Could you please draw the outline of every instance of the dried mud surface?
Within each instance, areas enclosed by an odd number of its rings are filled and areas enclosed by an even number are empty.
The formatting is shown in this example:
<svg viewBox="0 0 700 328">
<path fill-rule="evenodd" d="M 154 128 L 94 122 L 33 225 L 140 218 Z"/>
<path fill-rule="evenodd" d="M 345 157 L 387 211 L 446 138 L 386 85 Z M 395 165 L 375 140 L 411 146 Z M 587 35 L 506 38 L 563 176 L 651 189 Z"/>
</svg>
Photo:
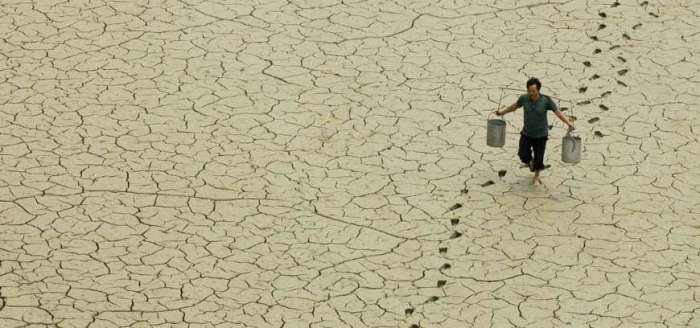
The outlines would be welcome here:
<svg viewBox="0 0 700 328">
<path fill-rule="evenodd" d="M 637 1 L 201 1 L 7 1 L 0 4 L 0 327 L 655 327 L 700 327 L 700 79 L 700 2 L 693 0 Z M 530 171 L 519 167 L 516 150 L 523 109 L 509 115 L 505 148 L 488 148 L 485 127 L 489 112 L 515 102 L 530 75 L 542 79 L 542 93 L 566 99 L 559 105 L 573 118 L 584 147 L 580 164 L 565 164 L 559 159 L 565 126 L 552 114 L 543 185 L 530 186 Z"/>
</svg>

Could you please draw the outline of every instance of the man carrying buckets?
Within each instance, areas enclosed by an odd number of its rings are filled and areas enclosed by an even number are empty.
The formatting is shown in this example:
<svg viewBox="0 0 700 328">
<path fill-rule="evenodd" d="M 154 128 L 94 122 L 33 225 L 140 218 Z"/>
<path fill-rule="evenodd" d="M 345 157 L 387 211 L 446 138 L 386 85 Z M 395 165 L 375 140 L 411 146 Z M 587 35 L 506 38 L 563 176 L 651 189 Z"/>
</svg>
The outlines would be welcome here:
<svg viewBox="0 0 700 328">
<path fill-rule="evenodd" d="M 520 133 L 521 135 L 519 143 L 518 155 L 524 167 L 529 166 L 531 172 L 535 173 L 533 180 L 533 184 L 538 182 L 542 184 L 538 173 L 545 168 L 543 161 L 546 145 L 548 138 L 548 130 L 547 111 L 550 110 L 554 112 L 556 116 L 568 126 L 568 133 L 574 130 L 573 125 L 559 109 L 558 105 L 548 96 L 540 93 L 541 83 L 537 78 L 531 78 L 526 82 L 526 86 L 528 94 L 521 95 L 514 104 L 509 106 L 502 111 L 496 110 L 494 114 L 501 116 L 516 110 L 520 107 L 524 107 L 524 126 Z"/>
</svg>

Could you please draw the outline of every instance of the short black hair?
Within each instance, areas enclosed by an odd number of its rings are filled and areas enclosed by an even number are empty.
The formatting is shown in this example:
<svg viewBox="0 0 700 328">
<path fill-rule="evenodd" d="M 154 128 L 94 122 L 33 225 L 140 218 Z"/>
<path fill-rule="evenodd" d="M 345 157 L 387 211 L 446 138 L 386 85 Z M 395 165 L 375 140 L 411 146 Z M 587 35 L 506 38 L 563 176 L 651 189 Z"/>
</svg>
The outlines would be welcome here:
<svg viewBox="0 0 700 328">
<path fill-rule="evenodd" d="M 529 79 L 526 84 L 526 88 L 529 88 L 529 86 L 534 85 L 536 85 L 538 90 L 538 92 L 541 88 L 541 83 L 538 78 L 533 77 Z"/>
</svg>

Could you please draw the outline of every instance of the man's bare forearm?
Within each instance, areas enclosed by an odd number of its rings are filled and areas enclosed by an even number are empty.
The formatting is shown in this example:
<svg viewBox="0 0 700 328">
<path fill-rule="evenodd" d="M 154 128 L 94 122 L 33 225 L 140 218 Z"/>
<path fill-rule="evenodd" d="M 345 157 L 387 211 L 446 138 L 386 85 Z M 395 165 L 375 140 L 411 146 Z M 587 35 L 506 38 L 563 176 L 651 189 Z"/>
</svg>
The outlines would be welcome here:
<svg viewBox="0 0 700 328">
<path fill-rule="evenodd" d="M 516 110 L 517 108 L 516 106 L 512 105 L 509 106 L 504 109 L 497 111 L 502 115 L 504 115 L 511 112 Z"/>
<path fill-rule="evenodd" d="M 559 119 L 569 126 L 571 126 L 573 125 L 564 114 L 560 111 L 556 111 L 555 113 Z"/>
</svg>

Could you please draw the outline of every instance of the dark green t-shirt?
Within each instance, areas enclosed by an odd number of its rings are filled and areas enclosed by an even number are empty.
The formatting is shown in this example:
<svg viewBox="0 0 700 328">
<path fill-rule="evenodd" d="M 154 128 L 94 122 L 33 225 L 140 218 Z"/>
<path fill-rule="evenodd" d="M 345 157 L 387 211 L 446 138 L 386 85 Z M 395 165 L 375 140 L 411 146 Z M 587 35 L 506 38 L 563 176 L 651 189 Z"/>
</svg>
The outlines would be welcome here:
<svg viewBox="0 0 700 328">
<path fill-rule="evenodd" d="M 548 137 L 548 131 L 547 110 L 555 111 L 559 109 L 556 103 L 548 96 L 541 94 L 538 100 L 533 102 L 527 93 L 519 97 L 517 101 L 518 105 L 523 107 L 524 117 L 524 125 L 520 133 L 532 138 Z"/>
</svg>

